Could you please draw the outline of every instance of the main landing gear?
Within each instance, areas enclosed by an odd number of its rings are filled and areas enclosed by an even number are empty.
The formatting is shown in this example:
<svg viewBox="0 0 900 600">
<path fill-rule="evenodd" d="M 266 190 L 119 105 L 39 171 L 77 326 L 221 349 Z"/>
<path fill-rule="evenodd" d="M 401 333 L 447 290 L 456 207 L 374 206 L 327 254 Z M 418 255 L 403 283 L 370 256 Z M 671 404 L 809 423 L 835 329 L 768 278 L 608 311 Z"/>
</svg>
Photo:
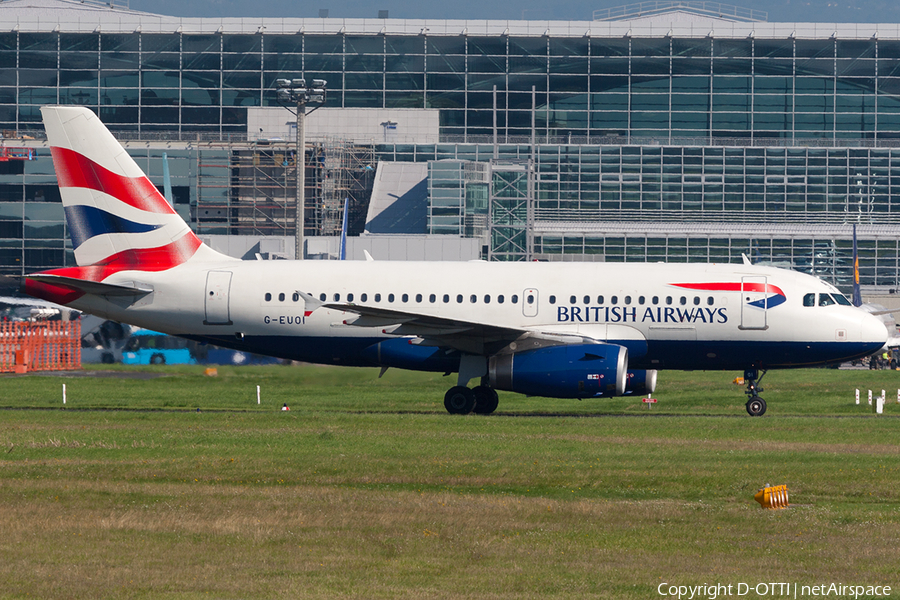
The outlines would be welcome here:
<svg viewBox="0 0 900 600">
<path fill-rule="evenodd" d="M 760 376 L 758 369 L 750 369 L 745 370 L 744 377 L 747 387 L 746 393 L 748 397 L 746 405 L 746 410 L 750 416 L 762 416 L 766 411 L 767 406 L 765 400 L 758 395 L 764 390 L 759 384 L 766 373 L 765 369 Z"/>
<path fill-rule="evenodd" d="M 498 406 L 499 400 L 497 392 L 492 388 L 482 384 L 471 389 L 464 386 L 453 386 L 445 395 L 444 404 L 449 414 L 468 414 L 473 412 L 477 414 L 492 414 Z"/>
</svg>

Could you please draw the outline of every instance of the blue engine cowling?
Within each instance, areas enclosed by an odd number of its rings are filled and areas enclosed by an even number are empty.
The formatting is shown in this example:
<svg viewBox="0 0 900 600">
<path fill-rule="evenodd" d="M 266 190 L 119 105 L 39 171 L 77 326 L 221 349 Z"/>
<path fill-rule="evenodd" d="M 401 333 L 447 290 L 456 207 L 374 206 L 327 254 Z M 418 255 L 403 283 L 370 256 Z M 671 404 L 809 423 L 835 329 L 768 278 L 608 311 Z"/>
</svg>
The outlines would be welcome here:
<svg viewBox="0 0 900 600">
<path fill-rule="evenodd" d="M 657 370 L 635 370 L 627 372 L 626 389 L 626 393 L 637 395 L 652 394 L 655 390 L 657 379 Z"/>
<path fill-rule="evenodd" d="M 489 363 L 489 373 L 490 385 L 496 389 L 516 392 L 528 395 L 562 398 L 578 398 L 622 395 L 626 392 L 627 349 L 619 345 L 600 343 L 554 346 L 518 353 L 491 356 Z"/>
<path fill-rule="evenodd" d="M 374 365 L 398 368 L 411 370 L 455 372 L 459 370 L 460 354 L 454 351 L 448 352 L 440 348 L 412 344 L 409 338 L 394 338 L 377 343 L 367 348 L 362 352 L 362 356 Z"/>
</svg>

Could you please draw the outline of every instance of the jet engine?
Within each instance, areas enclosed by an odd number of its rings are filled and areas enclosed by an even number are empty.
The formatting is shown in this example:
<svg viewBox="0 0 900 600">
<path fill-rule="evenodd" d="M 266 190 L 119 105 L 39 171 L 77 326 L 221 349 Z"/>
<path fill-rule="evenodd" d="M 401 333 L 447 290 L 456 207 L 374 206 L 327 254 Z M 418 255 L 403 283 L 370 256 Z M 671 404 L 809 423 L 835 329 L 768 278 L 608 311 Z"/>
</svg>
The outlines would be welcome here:
<svg viewBox="0 0 900 600">
<path fill-rule="evenodd" d="M 635 395 L 652 394 L 655 390 L 657 382 L 657 370 L 633 370 L 627 372 L 626 389 L 626 393 L 630 393 Z"/>
<path fill-rule="evenodd" d="M 563 398 L 578 398 L 623 395 L 626 390 L 627 366 L 627 348 L 614 344 L 598 343 L 551 346 L 517 353 L 494 355 L 489 362 L 489 385 L 495 389 L 515 392 L 530 395 Z"/>
</svg>

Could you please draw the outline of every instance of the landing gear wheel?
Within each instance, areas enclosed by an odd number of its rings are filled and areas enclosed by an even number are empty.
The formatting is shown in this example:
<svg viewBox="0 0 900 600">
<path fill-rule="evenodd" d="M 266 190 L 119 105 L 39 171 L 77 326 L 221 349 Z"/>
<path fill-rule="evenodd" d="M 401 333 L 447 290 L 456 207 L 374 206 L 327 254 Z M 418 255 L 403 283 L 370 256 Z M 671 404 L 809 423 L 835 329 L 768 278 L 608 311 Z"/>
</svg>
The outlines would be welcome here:
<svg viewBox="0 0 900 600">
<path fill-rule="evenodd" d="M 494 412 L 498 406 L 499 402 L 498 393 L 491 387 L 481 385 L 472 389 L 476 399 L 474 410 L 475 414 L 490 414 Z"/>
<path fill-rule="evenodd" d="M 447 411 L 451 414 L 468 414 L 472 412 L 476 404 L 476 396 L 474 392 L 465 386 L 453 386 L 445 395 L 444 404 Z"/>
<path fill-rule="evenodd" d="M 767 406 L 765 400 L 757 396 L 755 396 L 750 398 L 746 404 L 746 410 L 750 416 L 762 416 L 766 411 Z"/>
</svg>

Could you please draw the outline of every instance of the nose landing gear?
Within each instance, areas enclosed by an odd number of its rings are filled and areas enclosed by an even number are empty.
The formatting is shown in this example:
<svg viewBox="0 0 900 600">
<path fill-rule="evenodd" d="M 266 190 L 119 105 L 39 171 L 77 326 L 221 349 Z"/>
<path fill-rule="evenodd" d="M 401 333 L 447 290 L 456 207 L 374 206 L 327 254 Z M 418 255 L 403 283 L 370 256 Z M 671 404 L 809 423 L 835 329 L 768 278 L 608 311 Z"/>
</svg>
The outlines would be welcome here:
<svg viewBox="0 0 900 600">
<path fill-rule="evenodd" d="M 747 388 L 745 392 L 748 397 L 746 405 L 746 410 L 750 416 L 762 416 L 766 411 L 767 406 L 765 400 L 758 395 L 764 390 L 759 384 L 766 373 L 765 369 L 760 376 L 758 369 L 749 369 L 745 370 L 744 377 L 747 384 Z"/>
</svg>

